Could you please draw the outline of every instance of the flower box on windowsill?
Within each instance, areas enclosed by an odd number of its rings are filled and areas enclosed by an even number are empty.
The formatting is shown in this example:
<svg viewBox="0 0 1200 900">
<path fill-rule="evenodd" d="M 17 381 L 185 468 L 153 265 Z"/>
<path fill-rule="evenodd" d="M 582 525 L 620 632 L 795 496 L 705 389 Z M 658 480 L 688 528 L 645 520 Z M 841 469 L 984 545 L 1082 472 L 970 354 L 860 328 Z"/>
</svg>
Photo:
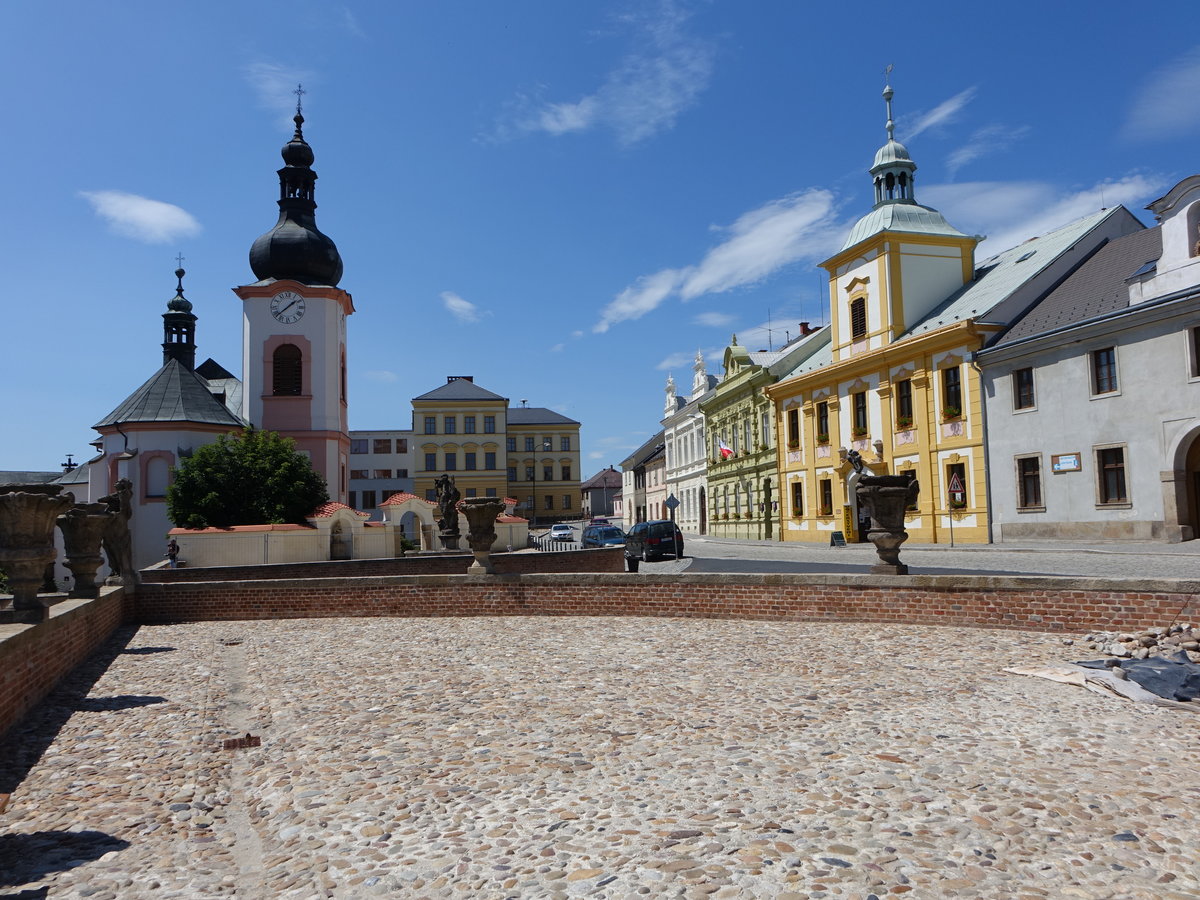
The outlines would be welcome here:
<svg viewBox="0 0 1200 900">
<path fill-rule="evenodd" d="M 822 445 L 826 445 L 830 443 L 830 436 L 826 433 L 818 433 L 816 436 L 817 443 Z"/>
<path fill-rule="evenodd" d="M 852 430 L 852 437 L 856 440 L 861 440 L 866 439 L 869 435 L 869 429 L 861 428 L 856 428 Z"/>
<path fill-rule="evenodd" d="M 958 407 L 948 406 L 942 409 L 942 417 L 943 421 L 951 421 L 961 418 L 961 411 Z"/>
<path fill-rule="evenodd" d="M 898 430 L 903 431 L 912 429 L 913 425 L 913 418 L 906 416 L 902 416 L 897 418 L 896 426 Z"/>
<path fill-rule="evenodd" d="M 958 511 L 966 508 L 967 504 L 966 500 L 958 501 L 952 500 L 948 502 L 948 508 L 953 511 Z"/>
</svg>

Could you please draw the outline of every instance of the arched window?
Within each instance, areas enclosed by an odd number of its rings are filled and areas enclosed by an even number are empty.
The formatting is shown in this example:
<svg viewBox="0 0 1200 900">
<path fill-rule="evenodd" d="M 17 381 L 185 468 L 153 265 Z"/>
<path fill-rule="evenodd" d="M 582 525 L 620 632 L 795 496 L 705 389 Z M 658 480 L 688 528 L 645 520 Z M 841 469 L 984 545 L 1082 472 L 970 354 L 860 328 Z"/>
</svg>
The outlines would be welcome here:
<svg viewBox="0 0 1200 900">
<path fill-rule="evenodd" d="M 302 394 L 302 357 L 301 350 L 293 344 L 282 344 L 274 351 L 273 360 L 273 395 L 280 396 L 297 396 Z"/>
<path fill-rule="evenodd" d="M 851 334 L 852 339 L 856 341 L 864 339 L 867 334 L 867 322 L 866 299 L 861 297 L 852 300 L 850 304 Z"/>
</svg>

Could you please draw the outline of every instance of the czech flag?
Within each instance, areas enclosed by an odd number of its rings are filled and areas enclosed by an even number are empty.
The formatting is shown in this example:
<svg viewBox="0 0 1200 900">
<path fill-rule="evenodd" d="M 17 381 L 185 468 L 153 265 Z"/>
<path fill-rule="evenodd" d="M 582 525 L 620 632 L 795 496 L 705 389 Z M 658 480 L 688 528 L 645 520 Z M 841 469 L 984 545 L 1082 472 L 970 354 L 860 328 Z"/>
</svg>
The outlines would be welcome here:
<svg viewBox="0 0 1200 900">
<path fill-rule="evenodd" d="M 722 460 L 726 460 L 733 456 L 733 452 L 724 441 L 725 440 L 719 438 L 719 453 Z"/>
</svg>

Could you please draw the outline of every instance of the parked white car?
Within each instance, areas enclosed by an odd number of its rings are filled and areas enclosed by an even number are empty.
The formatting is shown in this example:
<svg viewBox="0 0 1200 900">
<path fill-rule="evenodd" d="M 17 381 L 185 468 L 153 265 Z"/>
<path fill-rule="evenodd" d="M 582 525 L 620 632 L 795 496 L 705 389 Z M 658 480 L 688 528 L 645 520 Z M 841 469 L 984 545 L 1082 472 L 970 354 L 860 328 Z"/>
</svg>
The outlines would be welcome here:
<svg viewBox="0 0 1200 900">
<path fill-rule="evenodd" d="M 566 524 L 556 524 L 551 526 L 549 534 L 549 538 L 554 541 L 573 542 L 576 540 L 572 527 Z"/>
</svg>

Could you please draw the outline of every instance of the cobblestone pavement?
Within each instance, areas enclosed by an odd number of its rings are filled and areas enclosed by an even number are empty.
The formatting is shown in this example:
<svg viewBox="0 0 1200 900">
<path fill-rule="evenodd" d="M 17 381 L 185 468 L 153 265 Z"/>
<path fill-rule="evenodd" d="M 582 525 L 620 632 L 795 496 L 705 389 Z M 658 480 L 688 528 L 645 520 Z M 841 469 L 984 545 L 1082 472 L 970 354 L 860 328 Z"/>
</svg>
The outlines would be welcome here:
<svg viewBox="0 0 1200 900">
<path fill-rule="evenodd" d="M 905 544 L 901 551 L 901 560 L 910 566 L 913 574 L 959 572 L 966 574 L 1004 573 L 1152 578 L 1200 578 L 1200 540 L 1176 544 L 1154 542 L 1041 542 L 1030 544 L 972 545 L 960 546 Z M 687 534 L 684 559 L 677 562 L 669 558 L 646 566 L 643 571 L 650 573 L 717 571 L 822 572 L 865 573 L 877 559 L 872 544 L 855 544 L 839 548 L 794 542 L 735 540 Z"/>
<path fill-rule="evenodd" d="M 127 628 L 37 711 L 0 753 L 0 789 L 13 795 L 0 820 L 0 890 L 22 898 L 606 897 L 953 898 L 1196 898 L 1200 892 L 1196 723 L 1193 714 L 1106 698 L 1075 687 L 1001 673 L 1003 666 L 1074 659 L 1059 638 L 1036 634 L 941 628 L 630 618 L 320 619 Z M 226 751 L 221 741 L 249 731 L 262 746 Z"/>
</svg>

